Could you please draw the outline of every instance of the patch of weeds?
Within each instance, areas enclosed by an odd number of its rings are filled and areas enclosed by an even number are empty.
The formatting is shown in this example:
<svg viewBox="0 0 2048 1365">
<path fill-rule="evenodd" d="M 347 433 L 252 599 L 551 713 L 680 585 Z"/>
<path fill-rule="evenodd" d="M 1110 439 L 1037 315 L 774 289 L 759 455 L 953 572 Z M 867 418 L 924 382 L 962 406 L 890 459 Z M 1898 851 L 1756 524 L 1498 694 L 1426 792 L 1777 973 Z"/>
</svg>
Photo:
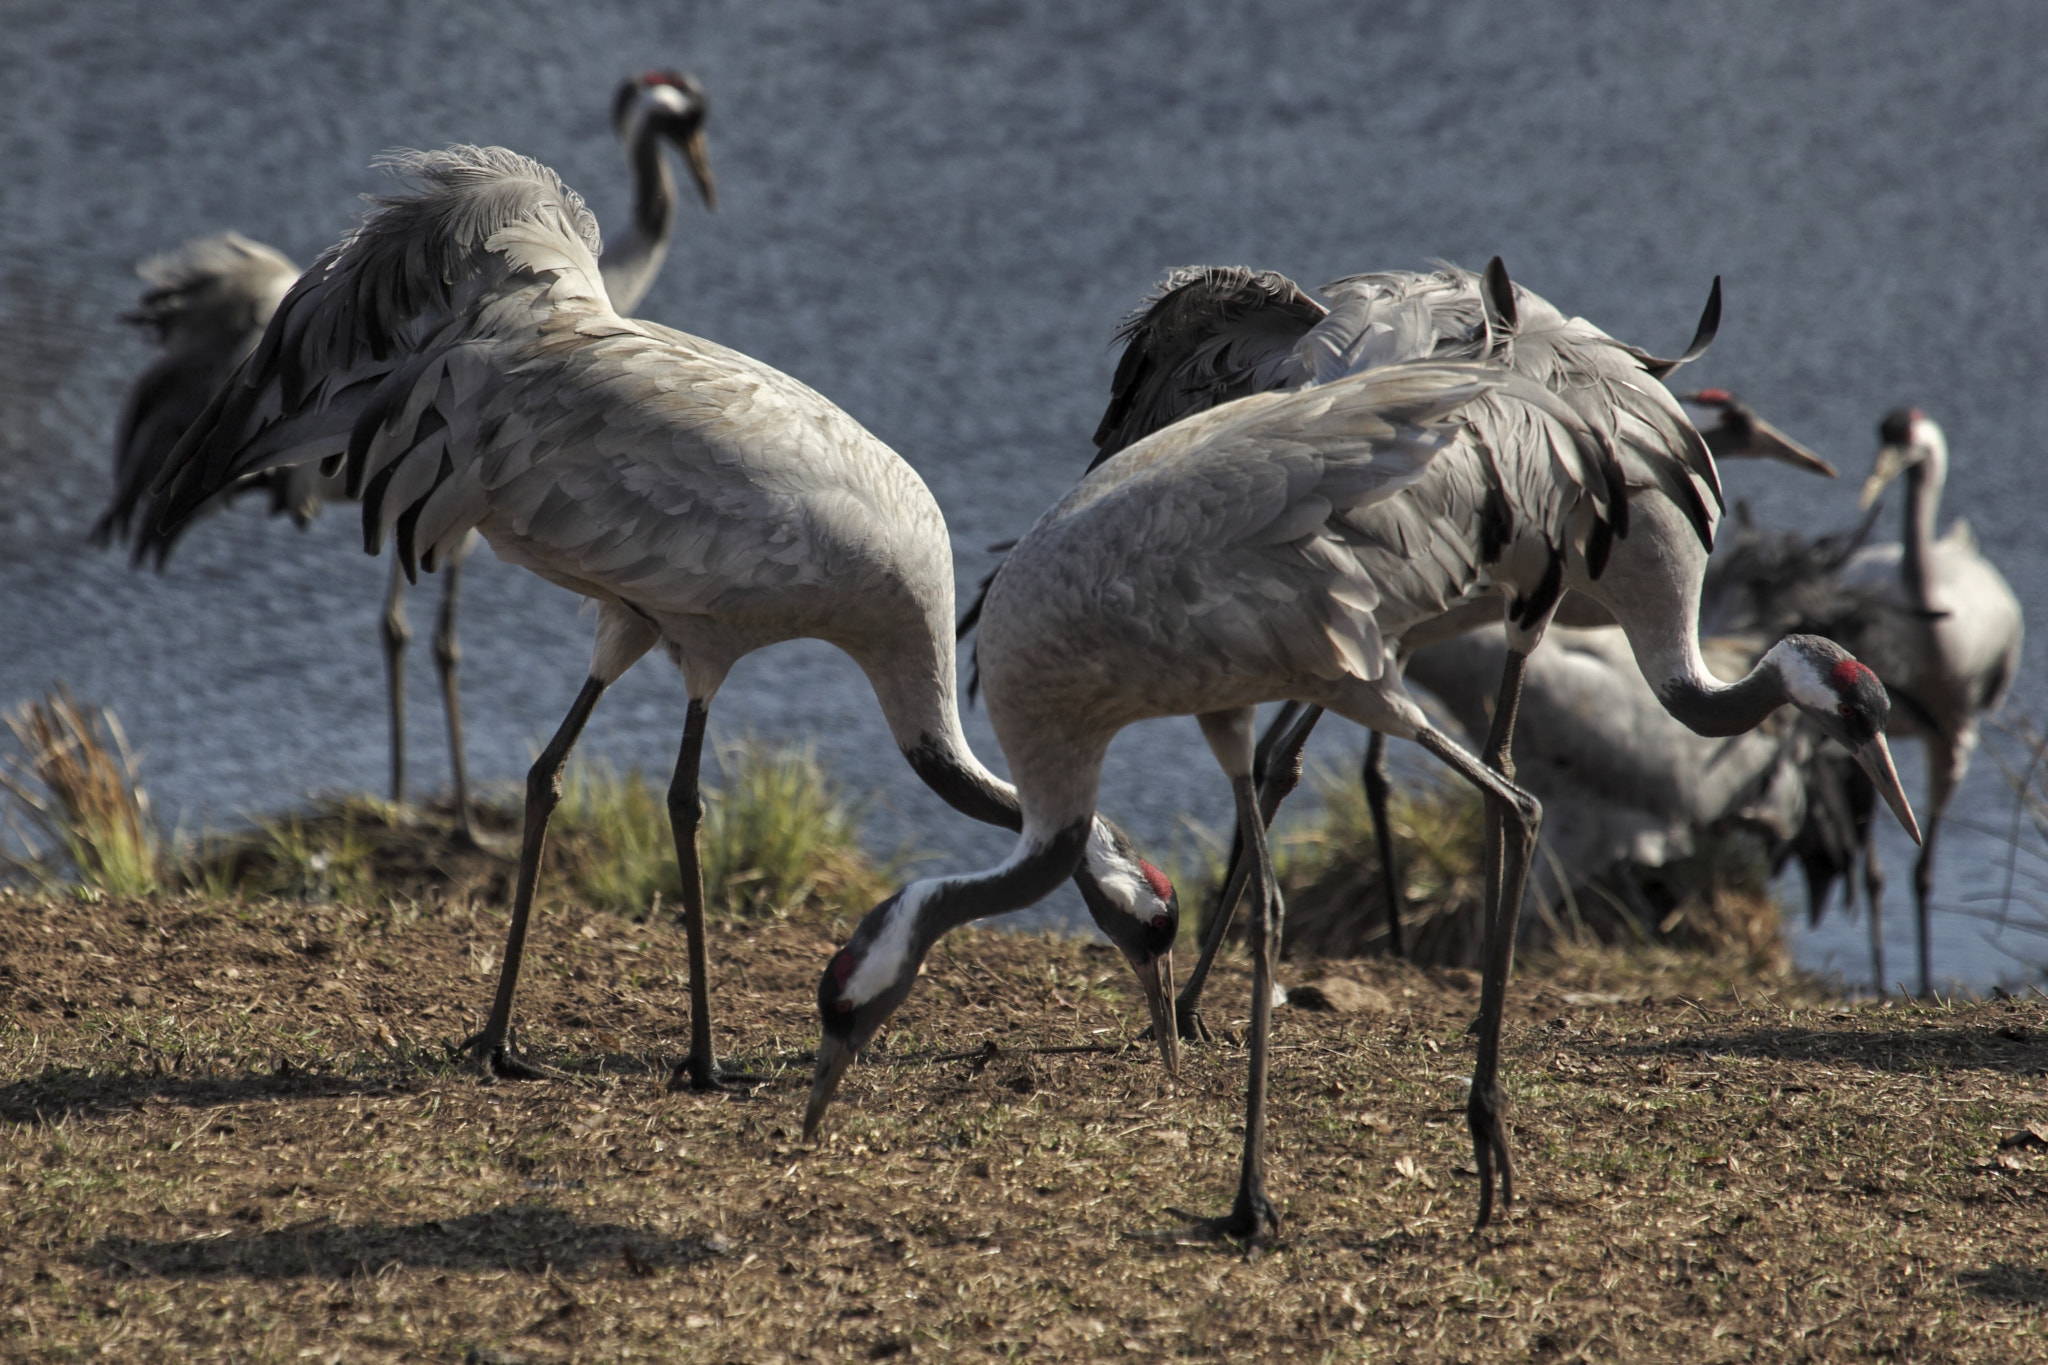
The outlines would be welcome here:
<svg viewBox="0 0 2048 1365">
<path fill-rule="evenodd" d="M 165 841 L 155 821 L 122 728 L 112 711 L 81 703 L 61 685 L 38 702 L 28 702 L 4 719 L 24 754 L 0 763 L 0 789 L 10 800 L 10 827 L 22 849 L 21 856 L 0 855 L 0 864 L 25 873 L 46 886 L 62 883 L 62 869 L 68 866 L 85 888 L 116 897 L 142 896 L 160 890 L 165 880 Z"/>
<path fill-rule="evenodd" d="M 810 906 L 838 908 L 880 901 L 893 887 L 893 866 L 876 866 L 859 842 L 861 807 L 831 780 L 810 748 L 776 748 L 750 740 L 717 748 L 720 781 L 703 787 L 704 812 L 698 838 L 707 912 L 726 917 L 782 918 Z M 622 774 L 607 764 L 572 763 L 551 830 L 561 863 L 580 903 L 624 914 L 646 913 L 658 897 L 672 907 L 680 902 L 680 882 L 664 793 L 636 769 Z"/>
</svg>

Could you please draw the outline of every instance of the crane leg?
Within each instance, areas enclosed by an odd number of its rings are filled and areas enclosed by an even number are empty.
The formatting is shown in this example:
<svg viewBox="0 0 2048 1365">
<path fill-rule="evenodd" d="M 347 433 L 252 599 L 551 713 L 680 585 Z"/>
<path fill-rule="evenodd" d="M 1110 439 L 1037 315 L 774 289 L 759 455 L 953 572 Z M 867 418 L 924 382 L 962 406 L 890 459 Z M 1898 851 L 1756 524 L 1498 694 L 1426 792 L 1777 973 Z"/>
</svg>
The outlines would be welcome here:
<svg viewBox="0 0 2048 1365">
<path fill-rule="evenodd" d="M 408 585 L 400 558 L 392 555 L 392 572 L 380 628 L 386 670 L 390 727 L 391 802 L 402 807 L 405 799 L 404 740 L 406 713 L 405 698 L 404 655 L 412 635 L 406 612 Z"/>
<path fill-rule="evenodd" d="M 449 559 L 439 571 L 443 580 L 443 594 L 434 642 L 434 655 L 441 688 L 448 731 L 454 792 L 457 838 L 463 845 L 476 846 L 477 839 L 472 820 L 466 767 L 459 680 L 461 650 L 456 627 L 462 556 L 458 554 Z"/>
<path fill-rule="evenodd" d="M 1268 756 L 1267 772 L 1259 787 L 1260 830 L 1269 826 L 1281 803 L 1300 781 L 1303 749 L 1324 708 L 1310 704 L 1293 713 L 1283 712 L 1257 748 Z M 1198 962 L 1175 1002 L 1176 1026 L 1182 1039 L 1200 1041 L 1207 1035 L 1197 1008 L 1213 961 L 1229 929 L 1251 873 L 1251 861 L 1239 855 L 1230 866 L 1222 894 L 1206 926 Z M 1238 850 L 1243 848 L 1241 831 Z"/>
<path fill-rule="evenodd" d="M 677 764 L 666 799 L 678 858 L 691 987 L 691 1050 L 689 1058 L 670 1075 L 669 1090 L 707 1091 L 722 1089 L 726 1081 L 754 1082 L 758 1077 L 721 1076 L 714 1055 L 709 1004 L 709 978 L 702 877 L 698 840 L 702 814 L 700 791 L 701 762 L 708 717 L 708 704 L 693 697 L 689 703 Z"/>
<path fill-rule="evenodd" d="M 1875 825 L 1865 830 L 1861 858 L 1863 866 L 1864 886 L 1869 918 L 1869 938 L 1875 994 L 1881 999 L 1888 994 L 1885 966 L 1883 908 L 1886 880 L 1876 847 Z"/>
<path fill-rule="evenodd" d="M 561 795 L 561 777 L 569 755 L 607 684 L 594 676 L 587 678 L 561 725 L 530 769 L 527 778 L 523 837 L 511 920 L 500 978 L 490 1015 L 482 1032 L 463 1043 L 485 1076 L 526 1079 L 543 1074 L 517 1057 L 508 1042 L 512 1003 L 549 822 Z"/>
<path fill-rule="evenodd" d="M 1945 756 L 1932 743 L 1928 747 L 1930 781 L 1926 813 L 1922 829 L 1922 840 L 1914 868 L 1914 885 L 1921 997 L 1932 998 L 1930 923 L 1935 851 L 1940 828 L 1949 802 L 1964 770 L 1975 741 L 1973 735 L 1963 744 L 1954 745 Z"/>
<path fill-rule="evenodd" d="M 1520 909 L 1540 827 L 1541 809 L 1535 799 L 1513 784 L 1512 742 L 1527 655 L 1510 649 L 1504 662 L 1501 687 L 1482 765 L 1439 732 L 1426 729 L 1417 740 L 1479 788 L 1486 805 L 1485 898 L 1486 933 L 1480 1010 L 1474 1026 L 1478 1036 L 1474 1075 L 1466 1114 L 1480 1183 L 1480 1203 L 1474 1230 L 1486 1227 L 1493 1215 L 1496 1174 L 1502 1211 L 1513 1203 L 1513 1169 L 1504 1125 L 1505 1099 L 1499 1083 L 1500 1036 L 1507 979 L 1511 973 Z"/>
<path fill-rule="evenodd" d="M 1249 944 L 1254 965 L 1243 1148 L 1239 1187 L 1231 1211 L 1222 1217 L 1192 1219 L 1198 1232 L 1243 1242 L 1249 1256 L 1257 1256 L 1279 1232 L 1280 1220 L 1265 1189 L 1265 1134 L 1275 972 L 1281 901 L 1266 835 L 1266 818 L 1253 776 L 1250 749 L 1252 712 L 1248 710 L 1200 716 L 1205 734 L 1230 776 L 1239 826 L 1255 886 Z"/>
<path fill-rule="evenodd" d="M 1402 900 L 1400 880 L 1395 862 L 1388 802 L 1390 792 L 1386 764 L 1386 735 L 1372 730 L 1364 758 L 1362 780 L 1374 826 L 1374 835 L 1380 866 L 1383 901 L 1387 920 L 1389 952 L 1396 958 L 1405 958 L 1402 925 Z"/>
</svg>

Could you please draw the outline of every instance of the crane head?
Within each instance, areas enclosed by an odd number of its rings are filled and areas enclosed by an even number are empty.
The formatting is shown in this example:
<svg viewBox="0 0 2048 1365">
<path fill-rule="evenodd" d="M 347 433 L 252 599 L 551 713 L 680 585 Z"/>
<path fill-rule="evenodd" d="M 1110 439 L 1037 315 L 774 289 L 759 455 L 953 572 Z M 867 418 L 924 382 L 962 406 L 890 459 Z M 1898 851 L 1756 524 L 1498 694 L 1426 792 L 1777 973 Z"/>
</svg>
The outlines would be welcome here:
<svg viewBox="0 0 2048 1365">
<path fill-rule="evenodd" d="M 1872 506 L 1885 486 L 1903 471 L 1918 466 L 1937 465 L 1945 473 L 1947 455 L 1945 438 L 1939 426 L 1917 409 L 1899 409 L 1887 415 L 1880 424 L 1880 452 L 1860 495 L 1860 506 L 1866 509 Z"/>
<path fill-rule="evenodd" d="M 1769 458 L 1829 478 L 1839 477 L 1835 466 L 1764 420 L 1750 406 L 1725 389 L 1708 389 L 1680 396 L 1681 403 L 1718 413 L 1717 424 L 1700 430 L 1716 458 Z"/>
<path fill-rule="evenodd" d="M 1180 914 L 1176 889 L 1165 873 L 1138 854 L 1128 837 L 1113 823 L 1098 816 L 1077 883 L 1094 922 L 1126 958 L 1144 994 L 1163 1064 L 1170 1074 L 1178 1074 L 1178 1034 L 1173 1013 L 1174 987 L 1172 951 L 1178 935 Z"/>
<path fill-rule="evenodd" d="M 671 142 L 682 156 L 708 208 L 717 208 L 716 184 L 708 158 L 704 129 L 709 104 L 702 86 L 693 76 L 673 70 L 645 72 L 622 83 L 615 95 L 613 110 L 614 129 L 621 141 L 630 142 L 642 128 Z"/>
<path fill-rule="evenodd" d="M 1790 635 L 1765 655 L 1782 679 L 1788 700 L 1828 735 L 1848 750 L 1916 843 L 1922 839 L 1917 822 L 1900 783 L 1884 735 L 1890 709 L 1889 696 L 1876 674 L 1833 641 L 1814 635 Z"/>
<path fill-rule="evenodd" d="M 930 941 L 922 931 L 920 909 L 936 884 L 921 880 L 908 885 L 869 911 L 846 944 L 829 961 L 818 986 L 821 1033 L 813 1086 L 804 1121 L 804 1141 L 811 1141 L 846 1069 L 911 992 Z"/>
</svg>

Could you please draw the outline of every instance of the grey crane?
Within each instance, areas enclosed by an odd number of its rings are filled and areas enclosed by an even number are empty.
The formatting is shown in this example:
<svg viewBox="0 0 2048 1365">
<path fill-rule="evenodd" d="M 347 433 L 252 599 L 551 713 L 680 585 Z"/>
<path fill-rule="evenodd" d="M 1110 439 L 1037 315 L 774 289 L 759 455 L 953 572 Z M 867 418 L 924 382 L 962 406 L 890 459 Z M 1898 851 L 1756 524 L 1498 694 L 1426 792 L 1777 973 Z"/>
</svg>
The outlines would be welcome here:
<svg viewBox="0 0 2048 1365">
<path fill-rule="evenodd" d="M 1710 540 L 1711 518 L 1699 489 L 1719 500 L 1711 453 L 1655 382 L 1705 350 L 1719 322 L 1719 281 L 1692 343 L 1677 360 L 1660 360 L 1620 343 L 1511 283 L 1497 259 L 1483 278 L 1449 266 L 1433 273 L 1387 272 L 1351 277 L 1327 287 L 1334 313 L 1277 272 L 1211 267 L 1176 270 L 1119 331 L 1125 347 L 1096 439 L 1098 465 L 1135 440 L 1187 415 L 1246 394 L 1303 386 L 1319 375 L 1408 358 L 1499 359 L 1561 393 L 1640 462 L 1640 478 L 1682 493 L 1694 530 Z M 1465 508 L 1474 521 L 1432 551 L 1454 543 L 1485 566 L 1479 582 L 1451 596 L 1398 643 L 1406 651 L 1501 619 L 1501 603 L 1486 590 L 1508 595 L 1516 672 L 1554 614 L 1575 625 L 1611 624 L 1613 617 L 1583 593 L 1561 593 L 1555 544 L 1503 564 L 1494 558 L 1513 519 L 1497 501 Z M 1301 749 L 1319 714 L 1313 707 L 1285 706 L 1258 749 L 1262 807 L 1270 816 L 1298 776 Z M 1391 948 L 1402 952 L 1398 882 L 1386 812 L 1385 739 L 1376 735 L 1368 746 L 1364 779 L 1374 817 Z M 1245 867 L 1235 865 L 1177 1008 L 1178 1026 L 1193 1037 L 1202 1032 L 1195 1006 L 1241 891 Z M 1730 453 L 1772 457 L 1832 475 L 1832 468 L 1787 438 L 1772 447 L 1760 441 Z M 1603 568 L 1611 524 L 1596 520 L 1584 560 L 1591 576 Z M 1514 709 L 1504 680 L 1498 754 L 1505 762 Z M 1593 501 L 1613 501 L 1617 473 L 1610 469 Z M 1495 443 L 1521 439 L 1512 423 L 1489 436 Z M 1626 498 L 1611 525 L 1626 526 Z"/>
<path fill-rule="evenodd" d="M 91 532 L 95 544 L 132 540 L 134 562 L 162 567 L 176 541 L 147 497 L 171 450 L 220 385 L 256 346 L 270 317 L 300 272 L 290 260 L 272 248 L 229 232 L 195 240 L 138 268 L 149 287 L 128 320 L 152 329 L 165 350 L 131 386 L 117 427 L 113 495 Z M 716 189 L 705 145 L 707 99 L 695 78 L 673 70 L 649 72 L 622 82 L 613 98 L 612 119 L 633 173 L 634 199 L 630 229 L 599 263 L 615 309 L 630 315 L 652 286 L 668 251 L 676 217 L 677 185 L 662 150 L 665 143 L 679 151 L 708 207 L 716 208 Z M 459 690 L 460 651 L 456 625 L 460 566 L 473 541 L 447 555 L 433 652 L 447 721 L 459 836 L 473 842 Z M 405 799 L 405 693 L 403 655 L 412 634 L 406 613 L 407 580 L 395 561 L 380 623 L 389 697 L 391 794 L 395 804 Z M 266 492 L 272 513 L 287 513 L 302 526 L 345 490 L 309 465 L 272 471 L 224 489 L 218 505 L 250 492 Z"/>
<path fill-rule="evenodd" d="M 1433 726 L 1400 681 L 1393 648 L 1407 633 L 1520 569 L 1549 596 L 1513 599 L 1511 629 L 1545 619 L 1565 585 L 1587 588 L 1615 614 L 1666 708 L 1700 733 L 1741 733 L 1789 701 L 1859 757 L 1904 819 L 1911 820 L 1883 739 L 1888 703 L 1876 678 L 1833 642 L 1797 636 L 1777 643 L 1741 681 L 1723 685 L 1704 668 L 1695 623 L 1712 517 L 1697 483 L 1713 472 L 1703 445 L 1660 464 L 1642 443 L 1617 444 L 1546 387 L 1492 362 L 1409 361 L 1350 373 L 1333 363 L 1300 390 L 1251 396 L 1179 421 L 1096 468 L 1021 539 L 1000 568 L 985 600 L 977 647 L 988 712 L 1016 779 L 1026 826 L 1010 859 L 984 873 L 914 882 L 870 912 L 820 978 L 821 1046 L 804 1126 L 814 1134 L 849 1063 L 911 990 L 924 953 L 949 927 L 1037 900 L 1074 866 L 1109 742 L 1123 726 L 1154 716 L 1194 714 L 1231 782 L 1256 889 L 1251 934 L 1254 975 L 1244 1154 L 1235 1206 L 1206 1230 L 1260 1244 L 1278 1229 L 1264 1186 L 1264 1111 L 1279 901 L 1252 772 L 1254 706 L 1298 699 L 1419 744 L 1479 790 L 1503 823 L 1498 881 L 1490 900 L 1476 1061 L 1467 1114 L 1481 1180 L 1480 1225 L 1513 1196 L 1499 1079 L 1499 1029 L 1522 889 L 1541 811 L 1533 798 Z M 1309 356 L 1371 361 L 1371 309 L 1352 309 L 1302 347 Z M 1469 296 L 1472 320 L 1489 329 L 1512 320 L 1481 311 L 1476 277 L 1448 271 L 1407 291 Z M 1524 306 L 1514 343 L 1542 345 L 1544 318 Z M 1660 387 L 1648 416 L 1692 430 Z M 1559 317 L 1549 324 L 1591 345 L 1605 334 Z"/>
<path fill-rule="evenodd" d="M 1931 994 L 1930 905 L 1938 830 L 1978 744 L 1980 717 L 2001 705 L 2018 668 L 2024 633 L 2022 608 L 2007 581 L 1980 551 L 1967 522 L 1960 518 L 1937 536 L 1940 498 L 1950 469 L 1947 442 L 1938 425 L 1916 409 L 1899 409 L 1883 417 L 1876 463 L 1862 491 L 1861 504 L 1870 512 L 1886 485 L 1903 474 L 1906 490 L 1901 541 L 1863 545 L 1867 530 L 1811 543 L 1797 536 L 1731 571 L 1744 595 L 1744 610 L 1765 629 L 1788 623 L 1836 638 L 1871 664 L 1896 700 L 1889 733 L 1924 742 L 1928 768 L 1923 843 L 1913 869 L 1920 992 Z M 1870 912 L 1875 989 L 1884 993 L 1882 906 L 1885 881 L 1867 821 L 1859 829 L 1863 878 Z"/>
<path fill-rule="evenodd" d="M 321 257 L 279 306 L 260 344 L 179 444 L 157 486 L 171 530 L 236 480 L 319 459 L 344 465 L 372 553 L 390 536 L 406 573 L 437 568 L 474 528 L 506 559 L 598 604 L 596 640 L 587 681 L 527 776 L 524 834 L 503 969 L 487 1024 L 472 1043 L 479 1066 L 504 1075 L 533 1074 L 509 1046 L 511 1007 L 548 825 L 568 754 L 605 689 L 656 645 L 679 667 L 689 700 L 668 804 L 680 867 L 692 986 L 691 1054 L 670 1083 L 716 1087 L 699 855 L 699 770 L 710 704 L 734 662 L 787 638 L 821 638 L 845 650 L 866 672 L 895 740 L 919 777 L 964 814 L 1014 829 L 1023 821 L 1015 793 L 975 759 L 956 712 L 952 552 L 939 508 L 914 470 L 844 412 L 788 375 L 708 341 L 616 313 L 600 280 L 596 221 L 550 169 L 501 148 L 459 147 L 387 158 L 412 192 L 382 199 L 365 224 Z M 1138 973 L 1170 1069 L 1171 947 L 1179 916 L 1171 884 L 1111 825 L 1095 822 L 1076 878 L 1092 912 Z"/>
</svg>

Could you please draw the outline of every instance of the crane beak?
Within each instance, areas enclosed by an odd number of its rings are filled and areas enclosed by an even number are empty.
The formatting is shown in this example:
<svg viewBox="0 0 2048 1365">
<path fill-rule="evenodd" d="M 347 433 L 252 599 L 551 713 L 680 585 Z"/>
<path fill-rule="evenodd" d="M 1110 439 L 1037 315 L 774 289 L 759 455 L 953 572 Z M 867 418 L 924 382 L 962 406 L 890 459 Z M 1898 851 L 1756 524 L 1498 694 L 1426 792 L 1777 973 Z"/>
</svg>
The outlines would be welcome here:
<svg viewBox="0 0 2048 1365">
<path fill-rule="evenodd" d="M 1894 445 L 1885 445 L 1881 449 L 1872 472 L 1864 484 L 1859 501 L 1859 508 L 1866 510 L 1873 504 L 1884 487 L 1905 468 L 1909 461 L 1906 448 Z"/>
<path fill-rule="evenodd" d="M 1178 1037 L 1173 1008 L 1175 986 L 1171 947 L 1144 966 L 1132 965 L 1144 993 L 1152 1022 L 1153 1035 L 1158 1044 L 1163 1065 L 1170 1075 L 1178 1076 Z"/>
<path fill-rule="evenodd" d="M 687 135 L 679 140 L 678 146 L 708 208 L 713 210 L 717 209 L 717 192 L 715 180 L 709 161 L 704 127 L 700 121 Z"/>
<path fill-rule="evenodd" d="M 804 1121 L 803 1142 L 811 1142 L 835 1094 L 841 1078 L 856 1056 L 856 1049 L 828 1033 L 821 1037 L 813 1083 Z"/>
<path fill-rule="evenodd" d="M 1833 465 L 1771 425 L 1758 418 L 1754 422 L 1754 434 L 1749 447 L 1744 453 L 1757 457 L 1771 459 L 1829 478 L 1839 478 L 1839 472 Z"/>
<path fill-rule="evenodd" d="M 1852 755 L 1868 776 L 1914 842 L 1920 845 L 1922 838 L 1917 821 L 1899 781 L 1884 735 L 1880 733 L 1867 743 L 1851 751 Z"/>
</svg>

